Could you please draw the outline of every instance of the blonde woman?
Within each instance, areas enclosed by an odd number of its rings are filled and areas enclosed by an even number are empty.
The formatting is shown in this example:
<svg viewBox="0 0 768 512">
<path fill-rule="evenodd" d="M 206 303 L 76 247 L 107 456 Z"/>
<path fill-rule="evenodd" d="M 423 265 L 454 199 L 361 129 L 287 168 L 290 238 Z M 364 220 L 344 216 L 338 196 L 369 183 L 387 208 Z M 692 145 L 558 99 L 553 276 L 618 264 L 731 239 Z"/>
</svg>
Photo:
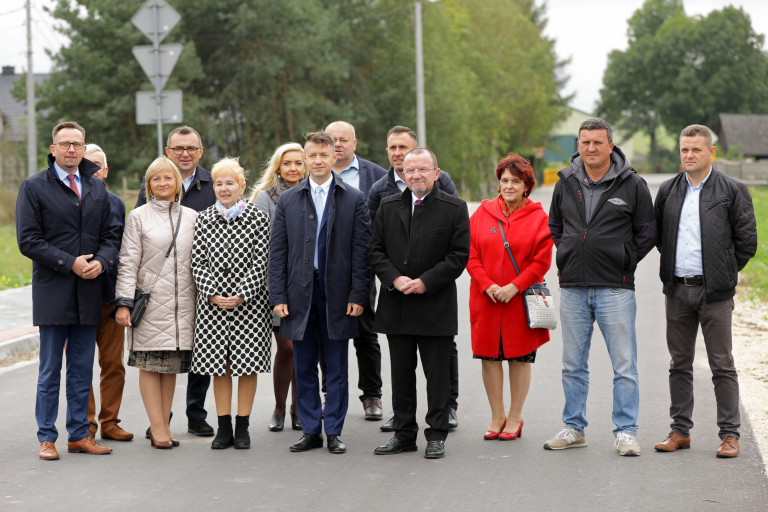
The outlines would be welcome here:
<svg viewBox="0 0 768 512">
<path fill-rule="evenodd" d="M 176 381 L 176 374 L 189 372 L 192 356 L 196 293 L 191 270 L 191 258 L 194 229 L 197 212 L 179 204 L 183 182 L 178 169 L 170 159 L 159 156 L 148 168 L 145 177 L 145 192 L 150 201 L 130 212 L 127 218 L 122 242 L 116 289 L 116 323 L 128 327 L 129 365 L 140 369 L 139 385 L 142 398 L 150 423 L 150 442 L 155 448 L 168 449 L 179 444 L 170 430 L 169 422 Z M 136 287 L 152 293 L 140 325 L 131 326 L 131 310 Z"/>
<path fill-rule="evenodd" d="M 299 143 L 286 143 L 277 148 L 269 160 L 261 178 L 251 196 L 251 200 L 257 207 L 266 212 L 273 218 L 277 202 L 281 193 L 297 184 L 308 176 L 304 161 L 304 151 Z M 278 333 L 281 318 L 273 313 L 273 328 L 277 349 L 274 365 L 273 380 L 275 399 L 275 408 L 268 427 L 270 431 L 278 432 L 283 430 L 286 413 L 286 401 L 289 388 L 292 392 L 292 404 L 290 409 L 292 430 L 301 430 L 301 424 L 296 407 L 296 384 L 293 363 L 293 349 L 292 340 L 283 339 Z"/>
</svg>

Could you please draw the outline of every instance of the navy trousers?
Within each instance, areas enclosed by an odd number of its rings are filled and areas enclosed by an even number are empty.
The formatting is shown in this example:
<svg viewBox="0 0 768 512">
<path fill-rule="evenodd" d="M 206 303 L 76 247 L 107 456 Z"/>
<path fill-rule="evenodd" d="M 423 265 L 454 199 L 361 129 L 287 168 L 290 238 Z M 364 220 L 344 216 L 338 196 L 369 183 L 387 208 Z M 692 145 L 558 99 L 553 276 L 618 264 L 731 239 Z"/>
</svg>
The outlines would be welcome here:
<svg viewBox="0 0 768 512">
<path fill-rule="evenodd" d="M 39 369 L 35 413 L 38 426 L 38 440 L 55 442 L 59 436 L 55 424 L 58 414 L 62 361 L 66 343 L 66 383 L 67 413 L 66 426 L 69 442 L 79 441 L 88 435 L 89 423 L 87 418 L 88 406 L 95 352 L 97 326 L 70 325 L 70 326 L 39 326 L 40 342 Z"/>
<path fill-rule="evenodd" d="M 294 363 L 296 380 L 298 408 L 304 434 L 320 434 L 323 430 L 321 420 L 322 402 L 320 396 L 320 389 L 318 371 L 320 344 L 323 345 L 326 370 L 326 384 L 327 394 L 324 421 L 326 435 L 341 435 L 348 407 L 348 340 L 329 339 L 328 335 L 326 313 L 326 297 L 319 279 L 314 279 L 312 301 L 304 338 L 293 342 Z"/>
</svg>

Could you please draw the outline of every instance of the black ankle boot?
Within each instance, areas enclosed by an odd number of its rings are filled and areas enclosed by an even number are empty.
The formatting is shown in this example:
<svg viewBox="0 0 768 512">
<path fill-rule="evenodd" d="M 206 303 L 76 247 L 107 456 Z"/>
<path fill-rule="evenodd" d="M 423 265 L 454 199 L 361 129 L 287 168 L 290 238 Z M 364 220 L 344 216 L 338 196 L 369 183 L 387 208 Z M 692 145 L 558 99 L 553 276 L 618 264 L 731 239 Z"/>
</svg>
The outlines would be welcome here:
<svg viewBox="0 0 768 512">
<path fill-rule="evenodd" d="M 237 415 L 235 419 L 234 445 L 235 449 L 250 449 L 250 438 L 248 430 L 249 424 L 249 416 L 241 416 Z"/>
<path fill-rule="evenodd" d="M 224 449 L 230 446 L 233 446 L 234 442 L 231 415 L 225 415 L 221 416 L 218 416 L 218 427 L 216 436 L 212 442 L 211 447 L 213 449 Z"/>
</svg>

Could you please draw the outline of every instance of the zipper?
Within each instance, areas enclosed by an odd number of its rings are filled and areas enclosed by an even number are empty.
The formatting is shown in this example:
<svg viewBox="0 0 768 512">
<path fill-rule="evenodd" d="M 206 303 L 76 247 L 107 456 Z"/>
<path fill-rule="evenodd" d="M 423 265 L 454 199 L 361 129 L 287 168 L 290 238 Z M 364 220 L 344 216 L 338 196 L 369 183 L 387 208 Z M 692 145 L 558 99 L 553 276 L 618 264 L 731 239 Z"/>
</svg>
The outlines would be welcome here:
<svg viewBox="0 0 768 512">
<path fill-rule="evenodd" d="M 174 255 L 174 283 L 175 295 L 174 293 L 175 301 L 175 312 L 174 316 L 176 337 L 176 350 L 180 350 L 179 343 L 179 337 L 178 306 L 178 266 L 176 246 L 174 245 L 173 251 Z M 171 225 L 171 229 L 172 235 L 175 231 L 172 215 L 172 207 L 173 203 L 169 203 L 169 217 Z"/>
</svg>

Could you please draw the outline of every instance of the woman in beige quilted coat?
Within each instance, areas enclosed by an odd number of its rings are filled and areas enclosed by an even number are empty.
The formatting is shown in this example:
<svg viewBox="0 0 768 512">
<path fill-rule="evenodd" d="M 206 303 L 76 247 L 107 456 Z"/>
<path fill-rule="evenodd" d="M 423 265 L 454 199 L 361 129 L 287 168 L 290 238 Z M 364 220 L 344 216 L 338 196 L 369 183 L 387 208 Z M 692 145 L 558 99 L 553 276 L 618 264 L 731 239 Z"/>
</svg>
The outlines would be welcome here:
<svg viewBox="0 0 768 512">
<path fill-rule="evenodd" d="M 116 289 L 116 322 L 129 328 L 127 335 L 129 354 L 128 365 L 140 369 L 139 384 L 141 394 L 150 422 L 150 442 L 157 448 L 170 448 L 179 444 L 169 429 L 169 423 L 177 373 L 188 372 L 191 364 L 194 329 L 196 291 L 191 270 L 191 257 L 194 229 L 197 212 L 179 204 L 183 183 L 178 168 L 167 157 L 158 157 L 148 168 L 145 179 L 146 194 L 150 201 L 130 212 L 127 218 L 123 237 Z M 136 288 L 151 292 L 148 304 L 139 326 L 131 326 L 130 313 Z M 179 230 L 173 249 L 168 253 L 178 224 Z"/>
</svg>

